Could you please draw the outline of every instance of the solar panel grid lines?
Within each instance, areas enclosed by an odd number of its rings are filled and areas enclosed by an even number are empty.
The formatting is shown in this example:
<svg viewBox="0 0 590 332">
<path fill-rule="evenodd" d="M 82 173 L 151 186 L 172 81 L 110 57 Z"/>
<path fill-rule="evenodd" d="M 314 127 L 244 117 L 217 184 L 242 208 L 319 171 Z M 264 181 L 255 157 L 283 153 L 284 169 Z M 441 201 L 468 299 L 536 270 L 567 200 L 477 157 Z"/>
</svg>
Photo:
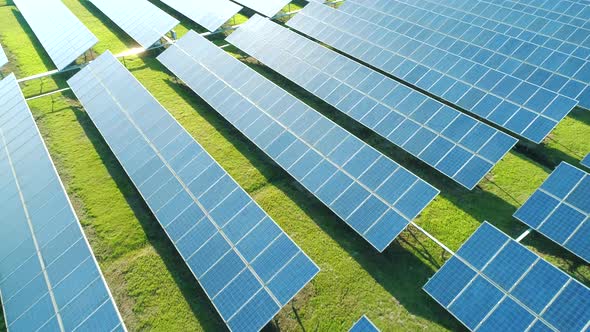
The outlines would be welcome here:
<svg viewBox="0 0 590 332">
<path fill-rule="evenodd" d="M 287 5 L 292 1 L 290 0 L 233 0 L 236 2 L 242 4 L 242 5 L 251 9 L 268 17 L 272 17 L 275 15 Z"/>
<path fill-rule="evenodd" d="M 8 63 L 8 60 L 6 55 L 1 45 L 0 46 L 0 68 L 1 68 Z"/>
<path fill-rule="evenodd" d="M 162 2 L 169 6 L 188 18 L 212 32 L 218 29 L 240 11 L 243 7 L 228 0 L 218 0 L 214 1 L 206 0 L 195 0 L 191 1 L 181 0 L 162 0 Z"/>
<path fill-rule="evenodd" d="M 428 294 L 470 330 L 477 331 L 584 331 L 590 323 L 590 289 L 543 259 L 536 254 L 512 239 L 485 221 L 478 229 L 427 283 L 423 288 Z"/>
<path fill-rule="evenodd" d="M 440 13 L 444 12 L 458 19 L 466 19 L 477 26 L 490 28 L 497 32 L 508 33 L 512 36 L 529 41 L 540 46 L 546 45 L 565 53 L 586 59 L 590 59 L 590 44 L 584 41 L 582 36 L 586 30 L 590 29 L 590 25 L 582 23 L 576 26 L 569 24 L 572 22 L 556 22 L 553 17 L 548 18 L 525 12 L 504 8 L 490 3 L 455 1 L 434 2 L 430 1 L 420 2 L 410 0 L 403 2 L 421 6 L 426 5 Z M 517 7 L 522 7 L 521 1 Z"/>
<path fill-rule="evenodd" d="M 587 262 L 590 262 L 590 174 L 579 169 L 563 161 L 552 173 L 539 189 L 531 196 L 519 210 L 515 212 L 514 217 L 570 251 Z"/>
<path fill-rule="evenodd" d="M 0 210 L 0 225 L 4 231 L 0 233 L 0 292 L 7 329 L 11 331 L 62 330 L 126 331 L 123 322 L 57 172 L 14 75 L 11 74 L 0 82 L 0 174 L 7 175 L 0 178 L 0 184 L 3 206 Z"/>
<path fill-rule="evenodd" d="M 412 36 L 433 47 L 444 44 L 450 45 L 444 49 L 456 56 L 469 59 L 505 74 L 516 77 L 525 82 L 542 87 L 552 92 L 577 101 L 585 108 L 590 108 L 590 62 L 585 59 L 590 55 L 590 50 L 581 58 L 561 52 L 559 49 L 536 45 L 528 41 L 513 37 L 509 34 L 496 32 L 490 29 L 477 27 L 472 24 L 473 20 L 466 22 L 432 11 L 437 4 L 421 2 L 419 6 L 407 4 L 402 0 L 393 3 L 384 1 L 378 2 L 371 0 L 346 1 L 339 10 L 362 18 L 410 37 Z M 551 101 L 550 96 L 546 100 Z"/>
<path fill-rule="evenodd" d="M 127 0 L 123 1 L 115 0 L 88 0 L 117 25 L 136 41 L 140 45 L 146 49 L 153 45 L 163 36 L 179 24 L 179 21 L 168 14 L 153 4 L 146 0 Z"/>
<path fill-rule="evenodd" d="M 348 332 L 380 332 L 380 331 L 366 315 L 363 315 L 350 329 Z"/>
<path fill-rule="evenodd" d="M 268 323 L 320 270 L 315 264 L 250 197 L 108 51 L 68 81 L 68 82 L 128 175 L 212 302 L 215 308 L 231 330 L 258 331 Z"/>
<path fill-rule="evenodd" d="M 434 49 L 423 43 L 417 45 L 416 39 L 403 36 L 365 20 L 325 6 L 310 3 L 290 20 L 287 25 L 405 81 L 444 99 L 536 143 L 540 143 L 549 133 L 579 102 L 553 93 L 543 88 L 522 81 L 466 59 L 459 60 L 456 56 L 438 48 Z M 391 44 L 404 39 L 404 47 L 393 46 L 386 48 L 379 45 L 381 39 Z M 487 82 L 493 82 L 496 86 L 498 76 L 503 77 L 497 91 L 489 91 L 495 86 L 486 86 Z M 548 94 L 554 98 L 550 103 L 542 102 Z M 506 84 L 507 80 L 513 83 Z M 509 101 L 505 96 L 511 97 Z M 413 58 L 408 57 L 413 54 Z"/>
<path fill-rule="evenodd" d="M 37 1 L 31 0 L 15 0 L 14 3 L 29 25 L 58 70 L 62 70 L 73 62 L 79 57 L 99 41 L 60 0 Z"/>
<path fill-rule="evenodd" d="M 590 168 L 590 152 L 581 162 L 582 165 L 586 167 Z"/>
<path fill-rule="evenodd" d="M 410 153 L 469 189 L 473 189 L 501 158 L 516 144 L 517 140 L 497 130 L 404 86 L 399 83 L 260 16 L 254 16 L 229 36 L 226 40 L 259 60 L 349 116 Z M 389 98 L 390 90 L 392 95 L 399 98 Z"/>
<path fill-rule="evenodd" d="M 157 58 L 161 62 L 226 119 L 359 234 L 381 253 L 437 195 L 439 191 L 363 142 L 216 46 L 197 34 L 191 31 Z"/>
<path fill-rule="evenodd" d="M 589 2 L 587 1 L 572 2 L 562 1 L 544 2 L 545 5 L 540 5 L 540 3 L 534 3 L 518 2 L 510 0 L 503 0 L 499 1 L 495 0 L 480 0 L 484 3 L 501 6 L 504 9 L 517 10 L 521 13 L 532 14 L 536 16 L 550 19 L 555 22 L 570 24 L 580 27 L 588 26 L 588 19 L 590 19 L 590 10 L 588 7 Z"/>
</svg>

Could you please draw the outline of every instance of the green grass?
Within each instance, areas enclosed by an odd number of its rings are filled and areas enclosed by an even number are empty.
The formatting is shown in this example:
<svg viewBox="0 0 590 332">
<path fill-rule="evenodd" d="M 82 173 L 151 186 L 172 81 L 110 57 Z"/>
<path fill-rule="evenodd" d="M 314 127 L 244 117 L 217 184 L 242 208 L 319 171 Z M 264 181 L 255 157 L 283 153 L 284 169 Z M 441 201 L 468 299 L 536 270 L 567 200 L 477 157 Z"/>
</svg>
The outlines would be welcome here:
<svg viewBox="0 0 590 332">
<path fill-rule="evenodd" d="M 439 247 L 410 226 L 384 254 L 379 254 L 292 179 L 197 96 L 175 81 L 154 58 L 155 53 L 140 57 L 127 57 L 123 63 L 215 159 L 233 176 L 323 270 L 276 318 L 271 326 L 284 331 L 299 330 L 344 331 L 365 312 L 384 331 L 415 330 L 441 331 L 448 330 L 464 330 L 462 326 L 420 289 L 447 257 Z M 158 331 L 219 330 L 224 328 L 214 309 L 169 241 L 82 108 L 70 92 L 31 101 L 30 105 L 99 262 L 130 331 L 154 330 Z M 425 166 L 414 158 L 346 118 L 335 110 L 269 70 L 250 61 L 250 65 L 349 130 L 442 190 L 442 194 L 424 212 L 416 222 L 452 249 L 457 249 L 485 219 L 514 237 L 526 228 L 510 216 L 542 182 L 561 159 L 574 162 L 590 151 L 589 112 L 577 111 L 560 124 L 546 144 L 538 147 L 521 146 L 501 161 L 479 188 L 469 192 Z M 19 78 L 53 69 L 44 51 L 13 6 L 0 7 L 0 41 L 10 55 L 13 70 Z M 100 40 L 94 49 L 98 55 L 109 48 L 114 54 L 138 46 L 87 1 L 65 0 L 66 4 Z M 590 279 L 590 268 L 581 261 L 543 237 L 532 233 L 523 243 L 586 284 Z M 65 86 L 65 77 L 32 82 L 22 87 L 27 96 Z M 176 31 L 181 35 L 197 26 L 183 19 Z M 236 23 L 252 14 L 247 12 L 236 17 Z M 175 13 L 158 2 L 153 1 L 171 13 Z"/>
</svg>

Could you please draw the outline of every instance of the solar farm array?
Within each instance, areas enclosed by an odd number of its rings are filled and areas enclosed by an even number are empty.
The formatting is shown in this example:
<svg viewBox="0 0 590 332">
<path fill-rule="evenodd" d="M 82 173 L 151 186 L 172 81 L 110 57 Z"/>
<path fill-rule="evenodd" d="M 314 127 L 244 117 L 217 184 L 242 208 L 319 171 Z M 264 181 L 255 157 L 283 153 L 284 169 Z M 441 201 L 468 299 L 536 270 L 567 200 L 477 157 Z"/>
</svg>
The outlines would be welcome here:
<svg viewBox="0 0 590 332">
<path fill-rule="evenodd" d="M 436 171 L 472 192 L 521 139 L 525 144 L 541 144 L 575 107 L 590 109 L 590 4 L 581 1 L 443 0 L 347 0 L 339 7 L 312 1 L 285 23 L 274 16 L 290 1 L 184 1 L 162 0 L 168 8 L 212 32 L 220 32 L 244 6 L 256 12 L 225 40 L 344 115 L 426 165 L 426 172 Z M 486 221 L 455 253 L 414 222 L 446 188 L 438 188 L 357 136 L 191 29 L 178 41 L 167 37 L 180 20 L 148 1 L 89 0 L 94 6 L 145 50 L 166 48 L 156 59 L 183 83 L 232 127 L 280 168 L 351 230 L 348 241 L 366 241 L 379 256 L 409 227 L 420 230 L 451 256 L 422 289 L 467 328 L 474 331 L 584 331 L 590 328 L 590 288 L 519 243 L 526 234 L 515 240 Z M 321 269 L 224 169 L 108 50 L 87 64 L 78 60 L 99 41 L 61 1 L 14 0 L 16 6 L 58 70 L 83 68 L 67 82 L 95 127 L 225 325 L 232 331 L 260 331 L 319 274 Z M 126 327 L 95 258 L 13 73 L 0 82 L 0 187 L 7 209 L 0 211 L 0 223 L 7 229 L 0 242 L 0 292 L 7 328 L 11 331 L 47 330 L 52 331 L 126 331 Z M 513 217 L 585 261 L 590 262 L 590 174 L 563 161 Z M 365 315 L 349 331 L 379 331 Z M 0 47 L 0 68 L 9 61 Z M 589 168 L 587 157 L 579 163 Z"/>
</svg>

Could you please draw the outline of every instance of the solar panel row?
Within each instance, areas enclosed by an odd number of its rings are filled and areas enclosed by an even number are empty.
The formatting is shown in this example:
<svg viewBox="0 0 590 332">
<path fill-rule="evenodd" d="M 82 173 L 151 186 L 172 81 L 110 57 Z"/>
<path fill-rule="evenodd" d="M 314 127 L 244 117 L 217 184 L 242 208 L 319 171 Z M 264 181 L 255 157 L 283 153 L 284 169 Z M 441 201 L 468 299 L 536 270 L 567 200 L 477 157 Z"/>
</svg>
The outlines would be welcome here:
<svg viewBox="0 0 590 332">
<path fill-rule="evenodd" d="M 181 0 L 163 0 L 161 1 L 198 24 L 210 31 L 214 31 L 218 29 L 240 11 L 242 7 L 228 0 L 218 0 L 214 1 L 204 0 L 195 0 L 191 1 Z"/>
<path fill-rule="evenodd" d="M 515 144 L 517 140 L 487 125 L 482 123 L 360 64 L 322 46 L 261 16 L 254 16 L 228 37 L 227 41 L 238 47 L 315 95 L 443 173 L 471 190 Z"/>
<path fill-rule="evenodd" d="M 575 100 L 553 93 L 546 89 L 523 81 L 516 77 L 507 75 L 466 57 L 459 57 L 447 51 L 454 44 L 443 44 L 436 48 L 418 40 L 401 34 L 344 12 L 326 6 L 310 3 L 292 19 L 287 24 L 291 27 L 360 59 L 397 77 L 442 98 L 536 143 L 540 143 L 577 103 Z M 430 34 L 424 33 L 417 35 L 421 38 L 427 38 Z"/>
<path fill-rule="evenodd" d="M 288 4 L 292 1 L 290 0 L 235 0 L 235 1 L 268 17 L 272 17 L 276 14 Z"/>
<path fill-rule="evenodd" d="M 590 168 L 590 154 L 588 154 L 581 162 L 581 164 L 589 168 Z"/>
<path fill-rule="evenodd" d="M 511 8 L 503 8 L 495 4 L 475 1 L 441 1 L 435 2 L 431 0 L 420 1 L 410 0 L 397 0 L 426 9 L 425 6 L 433 12 L 440 13 L 479 27 L 489 29 L 538 46 L 543 46 L 587 60 L 590 53 L 590 45 L 583 33 L 590 27 L 584 19 L 582 24 L 577 24 L 581 27 L 586 26 L 583 30 L 569 23 L 555 21 L 555 15 L 536 15 L 521 11 L 524 7 L 524 3 L 520 0 L 517 5 L 512 4 Z M 560 1 L 550 1 L 546 3 L 553 6 Z M 539 6 L 541 2 L 537 0 L 536 9 L 543 11 Z"/>
<path fill-rule="evenodd" d="M 590 174 L 583 171 L 564 162 L 559 165 L 545 182 L 513 216 L 569 250 L 586 261 L 590 263 Z"/>
<path fill-rule="evenodd" d="M 15 76 L 11 74 L 0 82 L 0 186 L 0 230 L 0 290 L 7 329 L 12 331 L 124 331 L 125 327 L 65 191 L 30 111 L 19 88 Z"/>
<path fill-rule="evenodd" d="M 6 55 L 0 44 L 0 68 L 7 64 L 8 62 L 7 56 Z"/>
<path fill-rule="evenodd" d="M 62 70 L 73 62 L 99 41 L 60 0 L 48 0 L 44 1 L 28 0 L 15 0 L 14 3 L 29 25 L 58 70 Z"/>
<path fill-rule="evenodd" d="M 586 59 L 568 55 L 554 48 L 536 45 L 492 30 L 475 26 L 470 22 L 464 22 L 430 11 L 430 4 L 424 4 L 420 7 L 403 3 L 404 0 L 394 2 L 369 0 L 346 1 L 340 9 L 352 15 L 374 22 L 381 26 L 397 32 L 405 36 L 417 39 L 432 47 L 444 44 L 453 45 L 445 50 L 452 54 L 486 66 L 506 75 L 510 75 L 530 84 L 541 86 L 553 93 L 546 97 L 547 102 L 552 101 L 556 94 L 576 100 L 584 107 L 590 108 L 590 63 Z M 508 82 L 501 82 L 503 89 Z M 499 89 L 499 85 L 491 91 Z"/>
<path fill-rule="evenodd" d="M 148 48 L 157 42 L 163 36 L 175 27 L 180 22 L 169 15 L 147 0 L 127 0 L 123 1 L 117 0 L 88 0 L 94 5 L 110 19 L 144 48 Z"/>
<path fill-rule="evenodd" d="M 106 52 L 72 78 L 68 82 L 111 149 L 229 328 L 235 331 L 258 331 L 268 323 L 320 270 L 305 254 L 229 175 L 175 120 L 116 59 L 110 52 Z"/>
<path fill-rule="evenodd" d="M 590 2 L 586 0 L 564 1 L 522 1 L 493 0 L 482 2 L 488 5 L 489 10 L 500 10 L 504 13 L 510 13 L 515 10 L 518 16 L 524 16 L 529 13 L 536 17 L 548 19 L 556 23 L 561 23 L 577 27 L 589 28 L 588 20 L 590 17 L 590 10 L 587 8 Z M 570 32 L 563 31 L 563 25 L 557 25 L 551 32 L 561 31 L 558 33 L 563 36 L 568 37 Z"/>
<path fill-rule="evenodd" d="M 161 62 L 271 158 L 362 236 L 378 250 L 383 251 L 397 236 L 434 198 L 439 193 L 436 189 L 343 129 L 195 32 L 191 31 L 157 58 Z"/>
<path fill-rule="evenodd" d="M 380 330 L 365 316 L 367 315 L 363 315 L 351 328 L 348 332 L 380 332 Z"/>
<path fill-rule="evenodd" d="M 424 287 L 425 291 L 472 331 L 584 331 L 590 322 L 590 289 L 563 272 L 486 222 L 481 226 L 459 250 L 428 282 Z"/>
</svg>

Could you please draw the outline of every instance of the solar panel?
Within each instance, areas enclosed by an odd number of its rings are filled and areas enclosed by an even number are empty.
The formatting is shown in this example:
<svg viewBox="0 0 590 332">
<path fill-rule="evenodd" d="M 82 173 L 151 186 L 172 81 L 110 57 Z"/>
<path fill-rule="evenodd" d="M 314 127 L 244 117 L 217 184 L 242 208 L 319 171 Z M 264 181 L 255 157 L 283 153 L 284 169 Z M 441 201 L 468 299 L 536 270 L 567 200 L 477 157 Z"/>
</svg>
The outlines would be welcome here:
<svg viewBox="0 0 590 332">
<path fill-rule="evenodd" d="M 148 48 L 154 44 L 163 36 L 175 27 L 180 22 L 169 15 L 148 1 L 146 0 L 127 0 L 123 1 L 117 0 L 88 0 L 92 3 L 138 43 L 144 48 Z"/>
<path fill-rule="evenodd" d="M 408 37 L 414 38 L 431 46 L 441 48 L 453 55 L 484 65 L 501 73 L 518 78 L 527 83 L 543 87 L 552 93 L 545 98 L 548 102 L 557 94 L 578 101 L 583 107 L 590 108 L 590 63 L 586 59 L 564 53 L 555 45 L 539 46 L 528 41 L 513 37 L 508 33 L 502 33 L 476 26 L 468 22 L 455 19 L 447 15 L 439 14 L 431 10 L 432 5 L 422 2 L 420 6 L 413 5 L 414 0 L 379 1 L 373 0 L 355 0 L 346 2 L 340 9 L 350 14 L 370 21 Z M 500 88 L 494 87 L 492 92 Z"/>
<path fill-rule="evenodd" d="M 287 24 L 291 27 L 353 56 L 403 80 L 427 91 L 534 142 L 540 143 L 550 132 L 579 102 L 554 93 L 544 88 L 525 82 L 519 78 L 505 74 L 467 58 L 454 55 L 445 49 L 453 45 L 445 45 L 443 38 L 441 47 L 433 47 L 414 38 L 427 38 L 430 34 L 423 32 L 412 38 L 339 10 L 326 6 L 310 3 L 292 19 Z"/>
<path fill-rule="evenodd" d="M 519 220 L 551 239 L 586 261 L 590 263 L 590 175 L 583 171 L 563 161 L 544 183 L 514 215 Z"/>
<path fill-rule="evenodd" d="M 192 30 L 157 58 L 161 62 L 279 165 L 379 251 L 383 251 L 397 236 L 438 194 L 438 190 L 433 187 L 340 127 Z"/>
<path fill-rule="evenodd" d="M 253 10 L 266 16 L 271 17 L 278 13 L 282 9 L 292 1 L 290 0 L 234 0 L 237 2 Z"/>
<path fill-rule="evenodd" d="M 106 52 L 72 78 L 68 82 L 111 149 L 213 304 L 228 327 L 235 331 L 259 331 L 320 271 L 315 264 L 220 166 L 113 56 L 110 52 Z"/>
<path fill-rule="evenodd" d="M 461 7 L 474 13 L 479 13 L 492 18 L 500 24 L 508 24 L 516 28 L 514 35 L 522 34 L 526 36 L 530 32 L 548 37 L 554 38 L 565 43 L 563 48 L 574 52 L 576 47 L 582 45 L 586 50 L 590 44 L 583 34 L 588 32 L 590 27 L 587 23 L 590 16 L 589 1 L 576 1 L 493 1 L 482 1 L 474 5 L 468 5 L 462 1 L 445 2 L 445 4 Z"/>
<path fill-rule="evenodd" d="M 582 165 L 587 167 L 590 168 L 590 154 L 588 154 L 581 162 Z"/>
<path fill-rule="evenodd" d="M 2 48 L 1 44 L 0 46 L 0 68 L 7 64 L 8 62 L 8 60 L 4 51 Z"/>
<path fill-rule="evenodd" d="M 424 289 L 429 295 L 472 331 L 581 331 L 586 330 L 590 321 L 590 289 L 563 272 L 485 221 L 480 227 L 452 258 L 429 280 Z"/>
<path fill-rule="evenodd" d="M 590 54 L 590 44 L 586 37 L 590 32 L 587 23 L 588 18 L 581 19 L 556 14 L 546 9 L 564 9 L 569 12 L 573 11 L 588 16 L 588 10 L 573 2 L 559 1 L 536 1 L 527 5 L 522 1 L 493 1 L 496 3 L 477 1 L 414 1 L 398 0 L 410 4 L 415 5 L 471 24 L 478 27 L 489 29 L 538 46 L 546 46 L 563 53 L 584 59 L 588 59 Z M 378 0 L 371 3 L 379 3 Z"/>
<path fill-rule="evenodd" d="M 367 315 L 363 315 L 351 328 L 348 332 L 380 332 L 380 330 L 365 316 Z"/>
<path fill-rule="evenodd" d="M 422 94 L 308 39 L 261 16 L 254 16 L 228 37 L 228 41 L 261 61 L 268 66 L 341 111 L 469 189 L 473 189 L 477 184 L 510 149 L 516 144 L 517 140 L 508 135 Z"/>
<path fill-rule="evenodd" d="M 125 327 L 97 263 L 30 111 L 20 90 L 15 75 L 11 74 L 0 82 L 0 175 L 0 200 L 2 204 L 0 212 L 0 290 L 7 331 L 125 331 Z"/>
<path fill-rule="evenodd" d="M 62 70 L 73 62 L 79 57 L 96 44 L 98 40 L 61 1 L 57 0 L 35 1 L 37 0 L 15 0 L 14 3 L 29 25 L 58 70 Z"/>
<path fill-rule="evenodd" d="M 218 0 L 214 1 L 206 0 L 195 0 L 191 1 L 181 0 L 163 0 L 161 1 L 203 27 L 210 31 L 214 31 L 218 29 L 240 11 L 242 7 L 228 0 Z"/>
</svg>

